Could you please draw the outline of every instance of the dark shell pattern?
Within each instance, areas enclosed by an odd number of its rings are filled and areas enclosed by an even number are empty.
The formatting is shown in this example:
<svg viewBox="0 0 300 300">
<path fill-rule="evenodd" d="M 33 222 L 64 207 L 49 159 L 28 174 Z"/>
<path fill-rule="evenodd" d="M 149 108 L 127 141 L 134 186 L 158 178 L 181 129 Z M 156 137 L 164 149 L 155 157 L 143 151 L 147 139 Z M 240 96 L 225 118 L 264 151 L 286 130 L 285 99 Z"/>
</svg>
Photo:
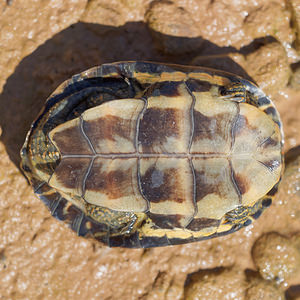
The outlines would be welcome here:
<svg viewBox="0 0 300 300">
<path fill-rule="evenodd" d="M 33 124 L 21 151 L 22 167 L 37 194 L 49 208 L 53 216 L 64 221 L 81 236 L 92 237 L 110 246 L 133 247 L 152 247 L 179 244 L 201 240 L 231 233 L 249 224 L 261 214 L 265 207 L 270 205 L 281 177 L 283 168 L 282 144 L 284 139 L 278 113 L 270 99 L 254 84 L 235 75 L 211 69 L 144 62 L 121 62 L 93 68 L 73 77 L 61 85 L 49 98 L 41 114 Z"/>
</svg>

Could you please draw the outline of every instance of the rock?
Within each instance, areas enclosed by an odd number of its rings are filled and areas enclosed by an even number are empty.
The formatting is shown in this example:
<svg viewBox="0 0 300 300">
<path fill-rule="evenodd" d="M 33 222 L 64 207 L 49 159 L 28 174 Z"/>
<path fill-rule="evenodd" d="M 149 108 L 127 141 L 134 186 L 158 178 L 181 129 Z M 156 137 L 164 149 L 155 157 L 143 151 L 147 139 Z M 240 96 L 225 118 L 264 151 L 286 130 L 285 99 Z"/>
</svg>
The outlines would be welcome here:
<svg viewBox="0 0 300 300">
<path fill-rule="evenodd" d="M 257 279 L 251 281 L 249 284 L 250 285 L 247 289 L 245 293 L 245 300 L 285 300 L 285 297 L 283 291 L 279 289 L 276 285 L 269 281 L 261 279 L 262 278 L 255 278 Z"/>
<path fill-rule="evenodd" d="M 278 283 L 282 283 L 300 271 L 300 253 L 298 249 L 292 244 L 288 238 L 274 232 L 272 232 L 264 235 L 259 238 L 255 243 L 252 250 L 252 254 L 254 262 L 256 266 L 262 277 L 266 280 L 272 280 Z"/>
<path fill-rule="evenodd" d="M 152 33 L 158 48 L 165 53 L 180 54 L 190 52 L 195 52 L 201 48 L 203 42 L 202 38 L 198 38 L 198 28 L 192 17 L 184 7 L 180 7 L 169 1 L 153 1 L 151 4 L 145 15 L 146 21 Z"/>
<path fill-rule="evenodd" d="M 217 269 L 209 270 L 202 270 L 198 272 L 193 273 L 188 277 L 184 292 L 184 299 L 189 300 L 218 299 L 228 299 L 240 300 L 244 299 L 243 297 L 246 284 L 244 274 L 240 269 L 222 268 Z"/>
</svg>

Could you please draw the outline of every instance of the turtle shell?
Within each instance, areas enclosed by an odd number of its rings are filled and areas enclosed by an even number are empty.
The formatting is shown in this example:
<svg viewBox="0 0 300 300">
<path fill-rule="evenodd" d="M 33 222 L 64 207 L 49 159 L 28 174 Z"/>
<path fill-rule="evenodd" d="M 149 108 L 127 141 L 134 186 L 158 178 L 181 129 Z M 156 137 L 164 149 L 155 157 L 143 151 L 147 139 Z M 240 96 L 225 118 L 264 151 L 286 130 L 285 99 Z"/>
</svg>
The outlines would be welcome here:
<svg viewBox="0 0 300 300">
<path fill-rule="evenodd" d="M 44 108 L 32 126 L 21 152 L 22 161 L 21 166 L 37 194 L 49 208 L 53 216 L 64 221 L 81 236 L 92 237 L 110 246 L 135 247 L 152 247 L 178 244 L 206 239 L 233 232 L 249 224 L 260 215 L 264 208 L 270 205 L 280 180 L 283 168 L 282 144 L 283 138 L 279 115 L 271 100 L 254 84 L 235 75 L 211 69 L 144 62 L 120 62 L 96 67 L 74 76 L 63 84 L 49 97 Z"/>
</svg>

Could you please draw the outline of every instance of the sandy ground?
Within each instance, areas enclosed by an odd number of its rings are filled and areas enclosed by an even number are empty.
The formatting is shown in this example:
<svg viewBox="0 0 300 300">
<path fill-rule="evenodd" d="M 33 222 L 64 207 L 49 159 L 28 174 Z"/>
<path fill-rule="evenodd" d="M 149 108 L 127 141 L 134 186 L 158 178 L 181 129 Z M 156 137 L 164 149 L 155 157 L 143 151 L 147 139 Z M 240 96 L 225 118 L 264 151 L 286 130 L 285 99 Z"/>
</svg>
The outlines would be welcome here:
<svg viewBox="0 0 300 300">
<path fill-rule="evenodd" d="M 180 0 L 168 1 L 134 0 L 54 0 L 50 1 L 40 0 L 1 0 L 0 5 L 0 263 L 0 299 L 229 299 L 300 299 L 300 62 L 300 0 Z M 146 60 L 210 66 L 240 74 L 257 82 L 274 101 L 281 115 L 285 133 L 285 149 L 287 165 L 283 181 L 272 206 L 252 225 L 234 234 L 220 238 L 186 245 L 144 250 L 112 249 L 89 240 L 78 237 L 63 224 L 52 218 L 42 202 L 37 199 L 18 168 L 20 149 L 30 125 L 48 96 L 60 83 L 76 73 L 100 64 L 119 60 Z"/>
</svg>

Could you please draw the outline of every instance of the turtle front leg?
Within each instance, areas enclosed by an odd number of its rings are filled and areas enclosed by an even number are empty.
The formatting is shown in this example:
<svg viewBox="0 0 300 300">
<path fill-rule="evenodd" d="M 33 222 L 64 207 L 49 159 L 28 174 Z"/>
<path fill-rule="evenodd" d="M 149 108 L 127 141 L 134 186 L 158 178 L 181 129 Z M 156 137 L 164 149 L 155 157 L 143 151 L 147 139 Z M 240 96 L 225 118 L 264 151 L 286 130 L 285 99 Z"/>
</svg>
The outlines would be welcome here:
<svg viewBox="0 0 300 300">
<path fill-rule="evenodd" d="M 243 83 L 239 82 L 234 82 L 229 85 L 224 86 L 219 88 L 219 96 L 222 100 L 226 100 L 233 101 L 241 103 L 242 102 L 248 102 L 247 99 L 247 91 L 246 87 Z"/>
</svg>

